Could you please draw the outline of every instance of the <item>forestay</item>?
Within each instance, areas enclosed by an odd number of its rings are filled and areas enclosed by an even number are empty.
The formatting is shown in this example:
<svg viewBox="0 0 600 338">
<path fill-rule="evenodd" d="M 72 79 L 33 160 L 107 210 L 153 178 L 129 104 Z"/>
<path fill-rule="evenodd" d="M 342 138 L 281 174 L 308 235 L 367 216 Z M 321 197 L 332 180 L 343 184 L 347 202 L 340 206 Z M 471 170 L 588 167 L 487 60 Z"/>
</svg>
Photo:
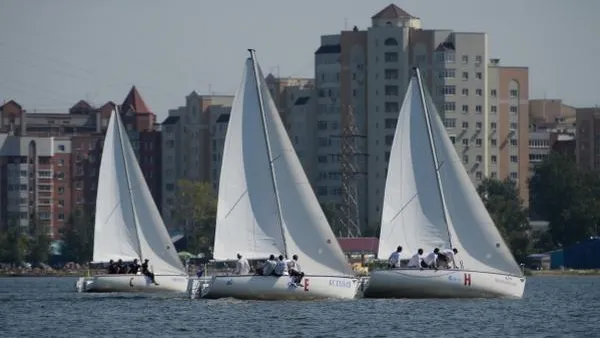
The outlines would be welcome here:
<svg viewBox="0 0 600 338">
<path fill-rule="evenodd" d="M 437 247 L 449 247 L 448 232 L 435 171 L 425 117 L 418 84 L 414 79 L 409 84 L 399 115 L 391 151 L 385 189 L 381 229 L 378 252 L 379 258 L 386 258 L 400 244 L 403 248 L 403 252 L 407 254 L 416 253 L 419 248 L 427 251 Z"/>
<path fill-rule="evenodd" d="M 214 248 L 214 259 L 219 260 L 233 260 L 238 252 L 248 259 L 263 259 L 272 254 L 278 255 L 285 252 L 284 247 L 282 230 L 279 224 L 276 200 L 261 119 L 261 115 L 257 93 L 252 61 L 247 59 L 242 81 L 235 95 L 231 110 L 224 146 L 220 178 Z"/>
<path fill-rule="evenodd" d="M 115 260 L 120 258 L 129 261 L 139 257 L 140 250 L 135 223 L 132 211 L 132 204 L 129 195 L 127 179 L 125 174 L 125 164 L 123 160 L 123 149 L 120 142 L 119 133 L 119 125 L 116 119 L 118 115 L 114 111 L 111 116 L 105 137 L 99 172 L 99 182 L 97 190 L 94 235 L 93 262 L 107 262 L 111 259 Z"/>
<path fill-rule="evenodd" d="M 94 261 L 104 261 L 120 259 L 126 260 L 141 259 L 149 259 L 153 271 L 157 274 L 169 274 L 184 275 L 185 271 L 157 209 L 119 116 L 117 112 L 113 112 L 105 139 L 99 177 L 102 181 L 98 188 L 96 217 L 95 222 L 94 255 Z"/>
</svg>

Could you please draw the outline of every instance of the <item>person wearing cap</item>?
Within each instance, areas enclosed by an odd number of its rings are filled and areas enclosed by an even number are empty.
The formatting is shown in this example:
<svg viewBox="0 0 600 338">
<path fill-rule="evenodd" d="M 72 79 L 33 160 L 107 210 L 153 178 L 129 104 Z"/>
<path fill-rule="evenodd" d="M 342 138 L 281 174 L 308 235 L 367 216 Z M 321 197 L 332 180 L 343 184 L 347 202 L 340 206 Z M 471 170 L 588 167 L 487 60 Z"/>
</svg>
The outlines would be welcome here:
<svg viewBox="0 0 600 338">
<path fill-rule="evenodd" d="M 237 255 L 238 260 L 236 262 L 236 266 L 234 272 L 234 274 L 239 275 L 248 275 L 250 271 L 250 268 L 248 260 L 242 257 L 242 256 L 239 252 Z"/>
</svg>

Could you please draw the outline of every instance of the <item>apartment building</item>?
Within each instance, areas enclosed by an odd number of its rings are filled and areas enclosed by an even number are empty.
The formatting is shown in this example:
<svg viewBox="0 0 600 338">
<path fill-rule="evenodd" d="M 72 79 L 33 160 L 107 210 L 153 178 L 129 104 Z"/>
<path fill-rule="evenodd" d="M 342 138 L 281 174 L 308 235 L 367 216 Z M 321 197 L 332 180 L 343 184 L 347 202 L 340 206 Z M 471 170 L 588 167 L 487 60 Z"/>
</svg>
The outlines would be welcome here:
<svg viewBox="0 0 600 338">
<path fill-rule="evenodd" d="M 521 175 L 527 176 L 527 162 L 520 163 L 518 158 L 528 159 L 528 68 L 500 66 L 496 59 L 489 62 L 487 34 L 474 32 L 456 32 L 449 30 L 422 29 L 420 19 L 391 4 L 372 16 L 371 26 L 364 30 L 343 31 L 339 34 L 321 36 L 321 44 L 315 53 L 315 90 L 317 94 L 316 131 L 316 170 L 319 174 L 316 188 L 319 199 L 324 202 L 340 203 L 341 180 L 329 172 L 339 172 L 340 143 L 325 138 L 339 128 L 351 109 L 359 133 L 366 137 L 366 142 L 356 141 L 356 148 L 368 156 L 356 158 L 357 171 L 366 173 L 366 179 L 357 181 L 360 222 L 363 229 L 379 222 L 391 145 L 399 111 L 411 73 L 411 66 L 420 66 L 424 80 L 470 177 L 475 185 L 487 176 L 502 178 L 509 177 L 518 182 L 521 195 L 527 200 L 526 180 L 520 180 Z"/>
<path fill-rule="evenodd" d="M 99 169 L 105 132 L 112 112 L 115 106 L 114 102 L 108 102 L 97 109 L 82 99 L 64 113 L 29 113 L 17 102 L 10 100 L 0 107 L 0 167 L 0 202 L 2 206 L 0 213 L 0 227 L 18 224 L 25 227 L 34 213 L 42 221 L 50 225 L 51 235 L 57 237 L 59 229 L 63 226 L 72 212 L 85 209 L 94 212 L 99 175 Z M 122 104 L 122 118 L 128 130 L 131 142 L 137 152 L 139 162 L 156 202 L 160 206 L 160 133 L 154 128 L 155 116 L 147 107 L 137 89 L 133 86 Z M 14 180 L 19 178 L 18 191 Z"/>
<path fill-rule="evenodd" d="M 576 159 L 579 167 L 586 170 L 595 170 L 600 169 L 600 109 L 597 107 L 583 107 L 581 108 L 576 108 Z"/>
<path fill-rule="evenodd" d="M 220 116 L 229 114 L 233 100 L 233 96 L 227 95 L 200 95 L 194 91 L 187 96 L 185 106 L 169 110 L 169 116 L 161 123 L 162 139 L 162 208 L 163 219 L 168 226 L 175 227 L 175 210 L 177 182 L 182 179 L 187 179 L 193 181 L 211 182 L 216 189 L 217 184 L 224 138 L 219 138 L 217 134 L 226 132 L 226 125 L 222 123 L 225 118 Z"/>
</svg>

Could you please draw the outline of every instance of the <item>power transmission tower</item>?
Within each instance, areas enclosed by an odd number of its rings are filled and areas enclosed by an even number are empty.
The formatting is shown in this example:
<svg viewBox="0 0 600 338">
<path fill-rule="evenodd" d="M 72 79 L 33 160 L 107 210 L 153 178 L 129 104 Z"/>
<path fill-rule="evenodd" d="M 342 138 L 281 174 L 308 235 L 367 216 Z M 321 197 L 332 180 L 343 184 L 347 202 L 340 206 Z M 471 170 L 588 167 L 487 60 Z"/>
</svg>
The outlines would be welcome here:
<svg viewBox="0 0 600 338">
<path fill-rule="evenodd" d="M 357 160 L 362 156 L 367 155 L 357 150 L 357 142 L 366 137 L 360 133 L 355 121 L 352 106 L 348 106 L 347 110 L 341 117 L 341 136 L 332 136 L 341 138 L 341 142 L 340 146 L 341 152 L 340 164 L 341 182 L 341 204 L 338 211 L 338 215 L 337 219 L 338 223 L 336 228 L 343 232 L 339 234 L 348 237 L 361 237 L 360 214 L 358 200 L 358 178 L 364 173 L 359 171 L 357 167 Z"/>
</svg>

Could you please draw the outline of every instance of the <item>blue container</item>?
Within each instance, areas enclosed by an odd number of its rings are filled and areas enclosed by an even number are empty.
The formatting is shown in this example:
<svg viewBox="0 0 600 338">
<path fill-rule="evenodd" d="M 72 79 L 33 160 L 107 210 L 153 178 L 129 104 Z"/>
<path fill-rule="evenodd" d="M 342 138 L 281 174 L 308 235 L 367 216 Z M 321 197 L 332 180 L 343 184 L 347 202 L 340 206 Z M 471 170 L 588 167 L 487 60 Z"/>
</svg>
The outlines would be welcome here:
<svg viewBox="0 0 600 338">
<path fill-rule="evenodd" d="M 559 269 L 564 266 L 564 253 L 562 249 L 561 249 L 549 252 L 551 260 L 551 269 Z"/>
<path fill-rule="evenodd" d="M 566 268 L 579 269 L 600 269 L 600 260 L 597 258 L 600 257 L 600 238 L 595 237 L 570 246 L 564 249 L 564 265 Z"/>
</svg>

